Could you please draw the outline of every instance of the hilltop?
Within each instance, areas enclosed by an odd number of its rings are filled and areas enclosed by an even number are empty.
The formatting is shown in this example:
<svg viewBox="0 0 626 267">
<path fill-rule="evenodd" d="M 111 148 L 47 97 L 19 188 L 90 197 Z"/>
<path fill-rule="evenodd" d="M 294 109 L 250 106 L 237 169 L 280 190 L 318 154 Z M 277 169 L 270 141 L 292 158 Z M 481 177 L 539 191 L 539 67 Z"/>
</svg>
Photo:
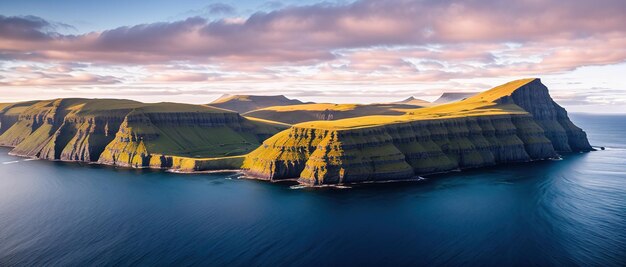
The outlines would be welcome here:
<svg viewBox="0 0 626 267">
<path fill-rule="evenodd" d="M 289 99 L 283 95 L 262 96 L 260 95 L 230 95 L 226 94 L 215 100 L 208 105 L 241 113 L 245 113 L 252 110 L 260 109 L 272 106 L 282 106 L 304 104 L 301 101 L 293 99 Z"/>
<path fill-rule="evenodd" d="M 558 153 L 592 150 L 583 131 L 570 121 L 565 110 L 553 101 L 546 88 L 539 79 L 523 79 L 504 84 L 482 93 L 457 102 L 413 110 L 399 116 L 370 116 L 331 121 L 319 121 L 300 123 L 269 138 L 257 149 L 246 156 L 243 167 L 250 176 L 269 180 L 298 179 L 302 184 L 319 185 L 413 179 L 419 175 L 512 162 L 537 160 L 558 157 Z"/>
<path fill-rule="evenodd" d="M 432 102 L 435 104 L 441 104 L 459 101 L 477 94 L 474 92 L 444 92 L 439 98 Z"/>
<path fill-rule="evenodd" d="M 425 100 L 415 98 L 414 96 L 411 96 L 403 100 L 395 102 L 391 102 L 394 104 L 403 104 L 419 106 L 424 107 L 431 106 L 434 104 L 430 102 Z"/>
</svg>

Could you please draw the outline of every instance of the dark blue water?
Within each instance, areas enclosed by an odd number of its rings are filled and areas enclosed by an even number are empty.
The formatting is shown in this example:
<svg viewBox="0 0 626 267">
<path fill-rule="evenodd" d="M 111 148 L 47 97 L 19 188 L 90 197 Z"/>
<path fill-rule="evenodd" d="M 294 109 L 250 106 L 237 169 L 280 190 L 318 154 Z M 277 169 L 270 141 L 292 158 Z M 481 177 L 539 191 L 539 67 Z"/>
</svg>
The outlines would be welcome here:
<svg viewBox="0 0 626 267">
<path fill-rule="evenodd" d="M 588 132 L 592 144 L 609 148 L 605 151 L 568 155 L 561 161 L 550 161 L 477 170 L 431 177 L 425 182 L 362 186 L 345 189 L 291 189 L 289 185 L 246 180 L 231 179 L 233 175 L 185 175 L 143 170 L 132 170 L 41 161 L 30 161 L 6 155 L 6 150 L 0 150 L 0 265 L 266 265 L 407 265 L 424 264 L 447 265 L 473 264 L 482 265 L 547 265 L 624 266 L 626 262 L 626 117 L 577 115 L 572 118 Z"/>
</svg>

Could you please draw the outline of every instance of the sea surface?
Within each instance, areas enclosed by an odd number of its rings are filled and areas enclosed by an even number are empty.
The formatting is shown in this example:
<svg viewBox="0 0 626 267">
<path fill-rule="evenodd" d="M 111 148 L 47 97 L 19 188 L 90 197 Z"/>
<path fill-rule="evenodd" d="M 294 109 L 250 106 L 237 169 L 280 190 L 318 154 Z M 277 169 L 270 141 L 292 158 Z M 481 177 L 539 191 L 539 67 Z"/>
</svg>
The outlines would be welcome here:
<svg viewBox="0 0 626 267">
<path fill-rule="evenodd" d="M 8 149 L 0 149 L 0 266 L 52 266 L 131 265 L 154 266 L 166 265 L 239 266 L 306 266 L 459 265 L 528 266 L 535 265 L 626 266 L 626 116 L 574 115 L 572 120 L 586 130 L 592 145 L 607 147 L 604 151 L 564 155 L 563 160 L 519 164 L 459 172 L 429 177 L 425 181 L 318 189 L 297 188 L 288 183 L 276 183 L 239 179 L 237 174 L 176 174 L 159 171 L 125 169 L 92 165 L 31 160 L 7 155 Z"/>
</svg>

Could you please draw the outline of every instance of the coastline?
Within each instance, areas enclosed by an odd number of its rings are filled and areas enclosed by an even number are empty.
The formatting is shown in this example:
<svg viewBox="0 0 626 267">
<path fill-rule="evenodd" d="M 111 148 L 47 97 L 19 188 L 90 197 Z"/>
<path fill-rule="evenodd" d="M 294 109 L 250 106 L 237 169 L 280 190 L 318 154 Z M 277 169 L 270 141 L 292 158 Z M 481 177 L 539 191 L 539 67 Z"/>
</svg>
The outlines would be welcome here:
<svg viewBox="0 0 626 267">
<path fill-rule="evenodd" d="M 316 185 L 301 182 L 300 178 L 280 179 L 276 180 L 252 175 L 244 169 L 225 169 L 203 170 L 196 170 L 190 171 L 182 169 L 147 166 L 137 166 L 113 164 L 104 162 L 91 162 L 71 160 L 61 160 L 57 159 L 53 160 L 37 158 L 38 157 L 20 155 L 9 151 L 7 154 L 13 156 L 33 160 L 43 160 L 53 162 L 57 162 L 94 165 L 127 169 L 145 169 L 161 171 L 169 173 L 186 175 L 201 174 L 227 173 L 238 174 L 240 179 L 257 180 L 274 183 L 291 182 L 297 183 L 298 188 L 345 188 L 351 186 L 371 184 L 380 184 L 410 182 L 418 182 L 427 180 L 430 176 L 458 172 L 462 172 L 468 170 L 477 170 L 499 166 L 504 166 L 511 164 L 530 163 L 540 161 L 555 161 L 562 160 L 564 155 L 586 153 L 598 150 L 594 148 L 593 150 L 588 151 L 572 152 L 560 154 L 556 157 L 539 159 L 535 159 L 482 166 L 461 168 L 445 171 L 419 174 L 412 178 L 406 179 L 372 180 L 355 182 L 332 184 L 322 184 Z M 0 146 L 0 149 L 11 149 L 14 147 L 6 146 Z"/>
</svg>

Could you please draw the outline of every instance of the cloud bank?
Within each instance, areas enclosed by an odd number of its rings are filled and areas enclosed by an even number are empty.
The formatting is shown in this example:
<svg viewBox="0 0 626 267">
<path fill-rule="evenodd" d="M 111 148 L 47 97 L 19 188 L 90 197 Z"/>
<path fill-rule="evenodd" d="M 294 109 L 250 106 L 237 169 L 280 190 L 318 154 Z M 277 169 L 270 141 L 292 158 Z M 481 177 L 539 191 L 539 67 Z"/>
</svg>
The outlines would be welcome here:
<svg viewBox="0 0 626 267">
<path fill-rule="evenodd" d="M 623 63 L 626 59 L 626 1 L 620 0 L 583 1 L 530 0 L 510 1 L 484 0 L 453 1 L 449 0 L 393 0 L 389 1 L 362 0 L 347 4 L 321 4 L 282 7 L 270 12 L 258 12 L 244 18 L 234 16 L 235 7 L 218 3 L 207 6 L 203 13 L 226 15 L 223 19 L 211 20 L 201 17 L 192 17 L 177 21 L 136 25 L 80 34 L 61 34 L 56 29 L 69 25 L 59 25 L 35 16 L 0 16 L 0 61 L 31 65 L 48 64 L 48 70 L 28 74 L 6 69 L 0 73 L 0 84 L 13 86 L 138 83 L 188 83 L 266 81 L 346 82 L 350 81 L 396 83 L 413 83 L 489 77 L 532 76 L 568 72 L 584 66 L 598 66 Z M 120 66 L 140 66 L 141 70 L 131 73 L 113 71 Z M 88 64 L 92 69 L 62 70 L 63 65 Z M 101 73 L 92 73 L 96 67 Z"/>
<path fill-rule="evenodd" d="M 64 60 L 95 62 L 136 63 L 150 63 L 180 60 L 190 60 L 203 62 L 214 60 L 276 62 L 298 62 L 310 60 L 326 60 L 334 58 L 332 51 L 339 49 L 366 48 L 376 46 L 413 46 L 446 45 L 462 43 L 545 43 L 547 48 L 561 42 L 575 40 L 580 41 L 609 37 L 623 39 L 626 32 L 626 2 L 619 0 L 606 0 L 595 2 L 576 0 L 568 1 L 566 5 L 561 1 L 526 0 L 513 2 L 505 1 L 374 1 L 370 0 L 344 5 L 321 4 L 298 7 L 289 7 L 268 13 L 258 12 L 245 19 L 223 19 L 211 21 L 196 16 L 182 21 L 145 24 L 77 35 L 62 35 L 52 31 L 50 23 L 39 17 L 0 17 L 0 50 L 5 59 Z M 208 7 L 213 12 L 232 12 L 233 7 L 223 4 L 214 4 Z M 620 40 L 607 48 L 618 48 L 624 44 Z"/>
</svg>

